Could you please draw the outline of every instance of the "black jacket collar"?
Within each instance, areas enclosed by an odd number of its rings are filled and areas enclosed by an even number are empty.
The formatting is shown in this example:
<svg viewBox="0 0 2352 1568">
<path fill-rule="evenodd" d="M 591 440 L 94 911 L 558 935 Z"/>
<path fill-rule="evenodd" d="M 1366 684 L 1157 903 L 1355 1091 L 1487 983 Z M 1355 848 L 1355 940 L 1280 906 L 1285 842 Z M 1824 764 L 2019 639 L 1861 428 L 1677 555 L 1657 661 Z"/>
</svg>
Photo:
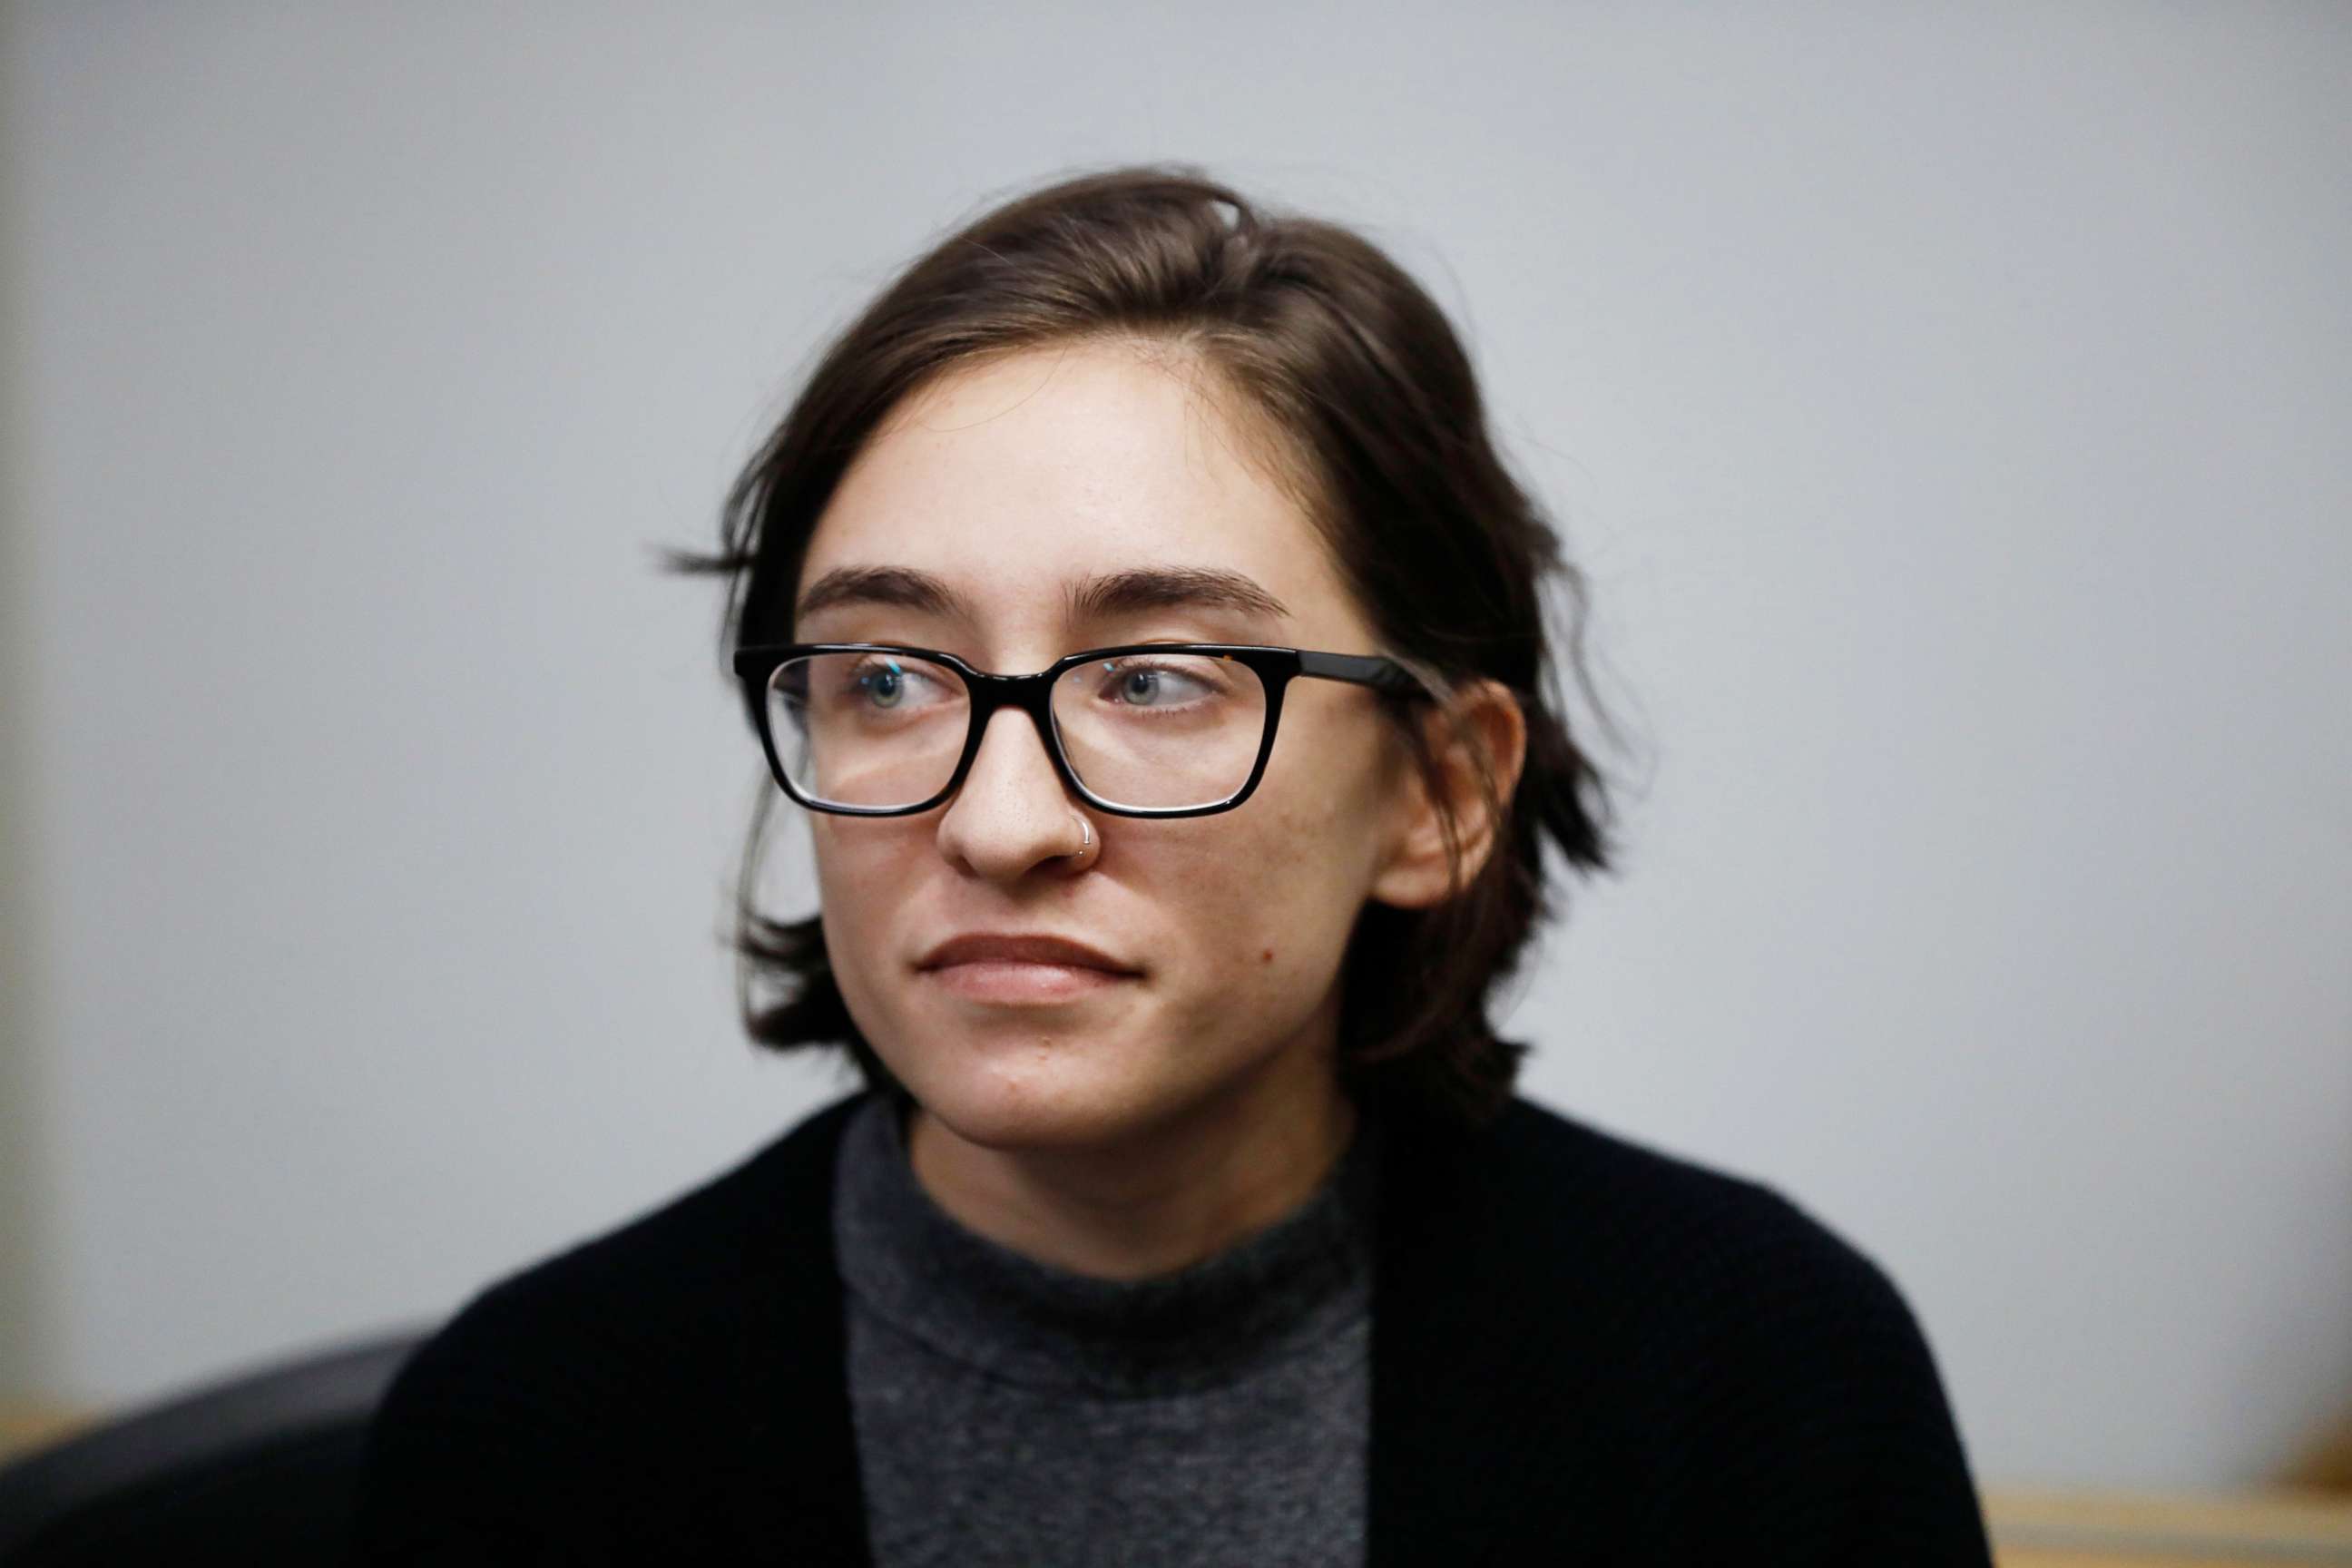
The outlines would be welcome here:
<svg viewBox="0 0 2352 1568">
<path fill-rule="evenodd" d="M 1441 1563 L 1989 1563 L 1981 1518 L 1934 1363 L 1906 1304 L 1875 1265 L 1770 1190 L 1622 1142 L 1522 1100 L 1475 1131 L 1392 1103 L 1386 1107 L 1374 1252 L 1369 1568 Z M 757 1201 L 728 1203 L 738 1289 L 715 1328 L 738 1346 L 740 1424 L 694 1462 L 709 1469 L 698 1491 L 733 1519 L 748 1560 L 820 1564 L 868 1563 L 845 1371 L 843 1304 L 829 1218 L 834 1152 L 856 1097 L 819 1112 L 737 1173 Z"/>
<path fill-rule="evenodd" d="M 1532 1461 L 1552 1448 L 1551 1422 L 1532 1420 L 1512 1394 L 1529 1386 L 1524 1324 L 1495 1318 L 1496 1303 L 1527 1298 L 1516 1276 L 1523 1250 L 1498 1255 L 1475 1244 L 1494 1232 L 1492 1175 L 1482 1179 L 1472 1155 L 1492 1135 L 1455 1132 L 1411 1114 L 1389 1116 L 1375 1253 L 1370 1565 L 1473 1562 L 1517 1512 Z M 842 1298 L 830 1219 L 831 1174 L 840 1135 L 859 1096 L 821 1110 L 757 1158 L 760 1185 L 772 1194 L 756 1234 L 746 1235 L 739 1342 L 746 1416 L 733 1494 L 744 1534 L 780 1562 L 866 1563 L 864 1515 L 846 1384 Z M 1496 1438 L 1506 1431 L 1534 1446 L 1524 1463 L 1496 1453 Z M 797 1498 L 780 1507 L 779 1477 Z"/>
</svg>

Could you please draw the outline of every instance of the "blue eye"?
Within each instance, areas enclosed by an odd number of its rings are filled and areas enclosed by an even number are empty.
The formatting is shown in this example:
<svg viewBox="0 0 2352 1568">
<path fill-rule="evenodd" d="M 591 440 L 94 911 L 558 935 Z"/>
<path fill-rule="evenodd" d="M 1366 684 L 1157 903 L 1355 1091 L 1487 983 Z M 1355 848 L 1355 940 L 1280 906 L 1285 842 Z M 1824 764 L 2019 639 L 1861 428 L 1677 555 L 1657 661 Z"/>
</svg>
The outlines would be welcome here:
<svg viewBox="0 0 2352 1568">
<path fill-rule="evenodd" d="M 1108 681 L 1102 693 L 1113 706 L 1127 708 L 1164 707 L 1194 703 L 1221 695 L 1204 660 L 1179 657 L 1147 663 L 1130 659 L 1105 660 L 1101 667 Z"/>
<path fill-rule="evenodd" d="M 887 708 L 897 705 L 904 694 L 905 676 L 901 667 L 894 663 L 877 669 L 870 669 L 860 676 L 858 683 L 877 706 Z"/>
</svg>

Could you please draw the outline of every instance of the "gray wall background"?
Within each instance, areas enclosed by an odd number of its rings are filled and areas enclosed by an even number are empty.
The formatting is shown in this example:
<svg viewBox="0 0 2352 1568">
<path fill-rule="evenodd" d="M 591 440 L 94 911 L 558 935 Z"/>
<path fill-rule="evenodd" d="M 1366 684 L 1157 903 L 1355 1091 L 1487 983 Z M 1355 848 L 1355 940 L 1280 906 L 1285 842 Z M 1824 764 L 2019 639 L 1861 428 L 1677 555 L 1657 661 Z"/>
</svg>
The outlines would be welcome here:
<svg viewBox="0 0 2352 1568">
<path fill-rule="evenodd" d="M 719 496 L 819 341 L 933 233 L 993 193 L 1078 164 L 1175 156 L 1368 229 L 1430 283 L 1470 336 L 1501 429 L 1591 577 L 1603 695 L 1630 724 L 1623 876 L 1585 890 L 1518 992 L 1513 1026 L 1539 1044 L 1528 1092 L 1612 1129 L 1776 1184 L 1884 1261 L 1927 1322 L 1980 1476 L 1990 1482 L 2216 1487 L 2268 1475 L 2352 1398 L 2352 312 L 2347 307 L 2352 12 L 2336 5 L 1107 5 L 24 7 L 9 14 L 5 86 L 5 917 L 0 1385 L 77 1400 L 135 1399 L 291 1346 L 447 1310 L 487 1278 L 649 1205 L 772 1136 L 844 1082 L 824 1066 L 755 1059 L 733 1023 L 723 904 L 759 763 L 715 665 L 716 594 L 652 572 L 654 544 L 708 541 Z M 775 897 L 809 899 L 794 834 Z"/>
</svg>

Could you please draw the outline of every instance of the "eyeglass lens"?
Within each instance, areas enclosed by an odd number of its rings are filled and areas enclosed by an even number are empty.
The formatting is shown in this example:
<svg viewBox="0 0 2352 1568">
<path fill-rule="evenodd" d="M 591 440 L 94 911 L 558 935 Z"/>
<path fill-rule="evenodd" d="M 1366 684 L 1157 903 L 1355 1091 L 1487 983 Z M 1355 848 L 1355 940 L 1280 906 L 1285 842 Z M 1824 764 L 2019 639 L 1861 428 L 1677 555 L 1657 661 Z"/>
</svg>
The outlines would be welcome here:
<svg viewBox="0 0 2352 1568">
<path fill-rule="evenodd" d="M 1071 668 L 1055 681 L 1049 707 L 1069 768 L 1090 792 L 1114 805 L 1148 808 L 1182 808 L 1215 804 L 1245 784 L 1264 739 L 1267 701 L 1264 683 L 1248 665 L 1211 656 L 1154 653 L 1110 656 Z M 770 725 L 781 762 L 802 795 L 824 804 L 887 809 L 927 802 L 947 787 L 965 743 L 972 710 L 968 686 L 953 668 L 906 655 L 857 652 L 806 655 L 780 665 L 766 688 Z"/>
</svg>

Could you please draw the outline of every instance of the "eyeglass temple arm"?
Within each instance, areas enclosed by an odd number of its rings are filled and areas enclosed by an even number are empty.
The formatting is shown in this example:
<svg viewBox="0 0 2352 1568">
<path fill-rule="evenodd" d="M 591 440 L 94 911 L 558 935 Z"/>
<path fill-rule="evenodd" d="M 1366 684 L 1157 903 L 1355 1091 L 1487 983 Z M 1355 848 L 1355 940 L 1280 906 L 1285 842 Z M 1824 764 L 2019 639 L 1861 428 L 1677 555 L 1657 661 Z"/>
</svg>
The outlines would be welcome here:
<svg viewBox="0 0 2352 1568">
<path fill-rule="evenodd" d="M 1392 659 L 1379 656 L 1357 656 L 1304 651 L 1299 653 L 1299 667 L 1301 674 L 1371 687 L 1388 692 L 1408 695 L 1425 694 L 1426 689 L 1422 681 Z"/>
</svg>

